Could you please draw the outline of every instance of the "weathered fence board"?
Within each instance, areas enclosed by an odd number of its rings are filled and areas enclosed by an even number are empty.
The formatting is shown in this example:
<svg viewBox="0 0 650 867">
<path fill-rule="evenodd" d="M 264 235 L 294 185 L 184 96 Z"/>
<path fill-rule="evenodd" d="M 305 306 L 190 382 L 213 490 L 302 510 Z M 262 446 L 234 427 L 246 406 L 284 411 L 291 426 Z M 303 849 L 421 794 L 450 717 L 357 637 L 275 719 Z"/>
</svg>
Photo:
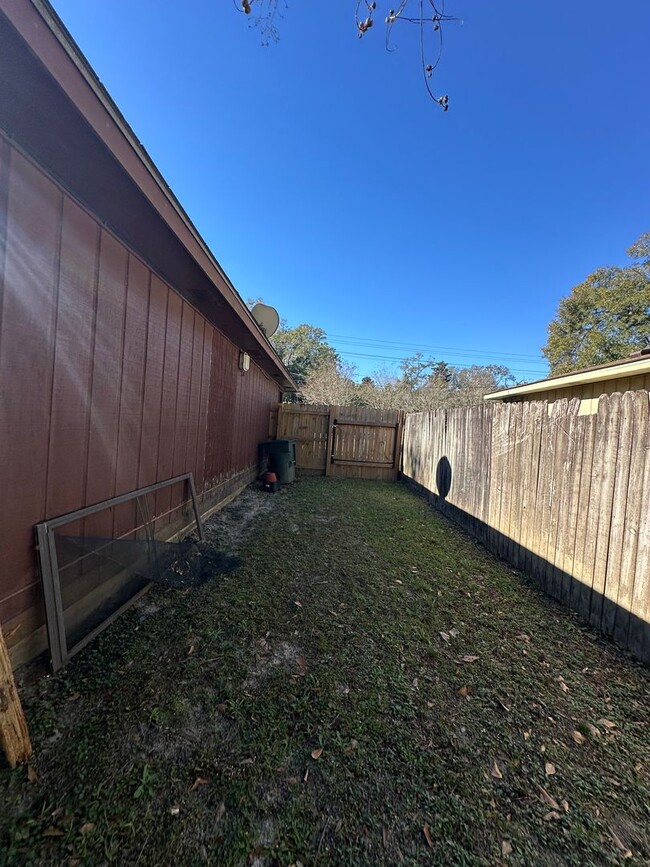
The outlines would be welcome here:
<svg viewBox="0 0 650 867">
<path fill-rule="evenodd" d="M 429 493 L 429 498 L 499 555 L 536 578 L 542 588 L 644 660 L 650 662 L 650 412 L 648 391 L 601 396 L 597 415 L 579 416 L 576 399 L 555 401 L 550 417 L 546 402 L 504 403 L 407 415 L 404 426 L 403 475 Z"/>
</svg>

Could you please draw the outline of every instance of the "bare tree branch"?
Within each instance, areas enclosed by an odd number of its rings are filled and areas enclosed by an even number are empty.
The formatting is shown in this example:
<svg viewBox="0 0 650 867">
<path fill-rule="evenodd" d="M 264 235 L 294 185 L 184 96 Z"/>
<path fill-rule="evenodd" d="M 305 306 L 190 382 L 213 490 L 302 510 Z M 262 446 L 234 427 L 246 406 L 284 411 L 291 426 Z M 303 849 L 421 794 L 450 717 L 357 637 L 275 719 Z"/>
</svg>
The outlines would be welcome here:
<svg viewBox="0 0 650 867">
<path fill-rule="evenodd" d="M 436 95 L 430 83 L 441 59 L 443 46 L 443 25 L 461 20 L 445 13 L 445 0 L 401 0 L 395 9 L 390 8 L 385 18 L 386 32 L 386 48 L 389 52 L 395 50 L 391 43 L 391 37 L 396 24 L 410 24 L 419 27 L 419 57 L 424 83 L 428 94 L 444 111 L 448 110 L 448 95 Z M 287 0 L 233 0 L 238 9 L 250 17 L 251 25 L 260 29 L 263 44 L 267 45 L 280 39 L 277 20 L 282 17 L 282 13 L 288 6 Z M 374 27 L 377 6 L 376 0 L 355 0 L 355 26 L 360 39 Z"/>
</svg>

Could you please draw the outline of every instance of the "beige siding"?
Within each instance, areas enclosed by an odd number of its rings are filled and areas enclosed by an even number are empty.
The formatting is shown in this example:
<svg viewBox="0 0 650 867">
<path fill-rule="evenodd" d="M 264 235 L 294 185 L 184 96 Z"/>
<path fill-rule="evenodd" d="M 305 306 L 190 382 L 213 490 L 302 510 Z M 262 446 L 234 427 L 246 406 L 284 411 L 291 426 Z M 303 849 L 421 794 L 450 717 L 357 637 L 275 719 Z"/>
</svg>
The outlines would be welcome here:
<svg viewBox="0 0 650 867">
<path fill-rule="evenodd" d="M 644 389 L 650 389 L 650 374 L 641 374 L 634 376 L 629 376 L 597 382 L 573 385 L 569 387 L 538 391 L 519 396 L 514 396 L 507 398 L 507 402 L 538 401 L 547 401 L 549 416 L 552 412 L 555 400 L 580 398 L 579 415 L 592 415 L 597 413 L 600 395 L 626 392 Z"/>
</svg>

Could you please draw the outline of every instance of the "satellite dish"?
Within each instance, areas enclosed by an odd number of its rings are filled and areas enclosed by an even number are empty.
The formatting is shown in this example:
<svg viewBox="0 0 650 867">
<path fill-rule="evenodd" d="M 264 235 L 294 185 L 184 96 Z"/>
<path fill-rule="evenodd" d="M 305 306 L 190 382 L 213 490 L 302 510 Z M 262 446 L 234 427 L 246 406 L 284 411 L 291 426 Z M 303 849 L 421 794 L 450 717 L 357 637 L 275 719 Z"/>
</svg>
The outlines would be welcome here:
<svg viewBox="0 0 650 867">
<path fill-rule="evenodd" d="M 276 310 L 272 307 L 258 302 L 252 309 L 251 313 L 253 317 L 266 336 L 270 338 L 278 329 L 280 322 L 279 316 Z"/>
</svg>

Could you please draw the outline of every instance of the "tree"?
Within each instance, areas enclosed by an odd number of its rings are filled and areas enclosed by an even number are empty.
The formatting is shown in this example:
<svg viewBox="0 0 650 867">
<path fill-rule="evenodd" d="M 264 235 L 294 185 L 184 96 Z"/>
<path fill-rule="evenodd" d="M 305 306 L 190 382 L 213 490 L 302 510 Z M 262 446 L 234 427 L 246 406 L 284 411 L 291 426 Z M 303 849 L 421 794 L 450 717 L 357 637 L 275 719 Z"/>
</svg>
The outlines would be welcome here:
<svg viewBox="0 0 650 867">
<path fill-rule="evenodd" d="M 326 334 L 323 329 L 307 324 L 302 324 L 294 328 L 281 327 L 271 339 L 272 345 L 298 385 L 302 386 L 306 381 L 310 373 L 320 367 L 332 364 L 336 366 L 339 362 L 339 357 L 333 347 L 328 343 Z"/>
<path fill-rule="evenodd" d="M 384 19 L 386 50 L 393 50 L 391 39 L 395 25 L 416 27 L 418 31 L 417 38 L 420 65 L 427 93 L 444 111 L 448 111 L 448 95 L 435 95 L 430 82 L 441 60 L 443 41 L 443 26 L 448 23 L 461 20 L 445 13 L 443 0 L 398 0 L 395 9 L 389 8 Z M 259 30 L 263 46 L 279 40 L 278 22 L 288 5 L 288 0 L 238 0 L 241 11 L 248 16 L 252 26 Z M 375 26 L 376 0 L 351 0 L 355 5 L 355 25 L 357 33 L 360 39 Z"/>
<path fill-rule="evenodd" d="M 548 326 L 548 340 L 542 351 L 549 362 L 552 374 L 568 373 L 581 368 L 605 363 L 625 357 L 650 345 L 650 233 L 646 233 L 626 251 L 634 263 L 625 267 L 602 267 L 590 274 L 585 281 L 574 287 L 569 295 L 561 300 L 556 316 Z"/>
<path fill-rule="evenodd" d="M 301 390 L 302 397 L 307 403 L 316 404 L 348 406 L 353 405 L 363 405 L 360 392 L 361 386 L 355 382 L 354 377 L 356 372 L 353 366 L 330 361 L 311 369 Z"/>
<path fill-rule="evenodd" d="M 506 366 L 499 365 L 472 365 L 465 368 L 460 368 L 453 370 L 450 382 L 450 388 L 451 394 L 450 403 L 455 406 L 464 405 L 474 405 L 482 403 L 484 395 L 502 388 L 510 387 L 516 384 L 516 379 Z"/>
<path fill-rule="evenodd" d="M 302 399 L 309 403 L 356 406 L 367 406 L 378 409 L 401 409 L 411 413 L 447 407 L 464 406 L 482 403 L 484 394 L 515 383 L 515 378 L 506 367 L 495 365 L 475 365 L 465 368 L 455 368 L 445 362 L 425 358 L 421 352 L 402 361 L 401 377 L 390 371 L 378 371 L 371 377 L 366 376 L 359 382 L 355 381 L 354 367 L 331 363 L 313 369 L 302 389 Z"/>
</svg>

